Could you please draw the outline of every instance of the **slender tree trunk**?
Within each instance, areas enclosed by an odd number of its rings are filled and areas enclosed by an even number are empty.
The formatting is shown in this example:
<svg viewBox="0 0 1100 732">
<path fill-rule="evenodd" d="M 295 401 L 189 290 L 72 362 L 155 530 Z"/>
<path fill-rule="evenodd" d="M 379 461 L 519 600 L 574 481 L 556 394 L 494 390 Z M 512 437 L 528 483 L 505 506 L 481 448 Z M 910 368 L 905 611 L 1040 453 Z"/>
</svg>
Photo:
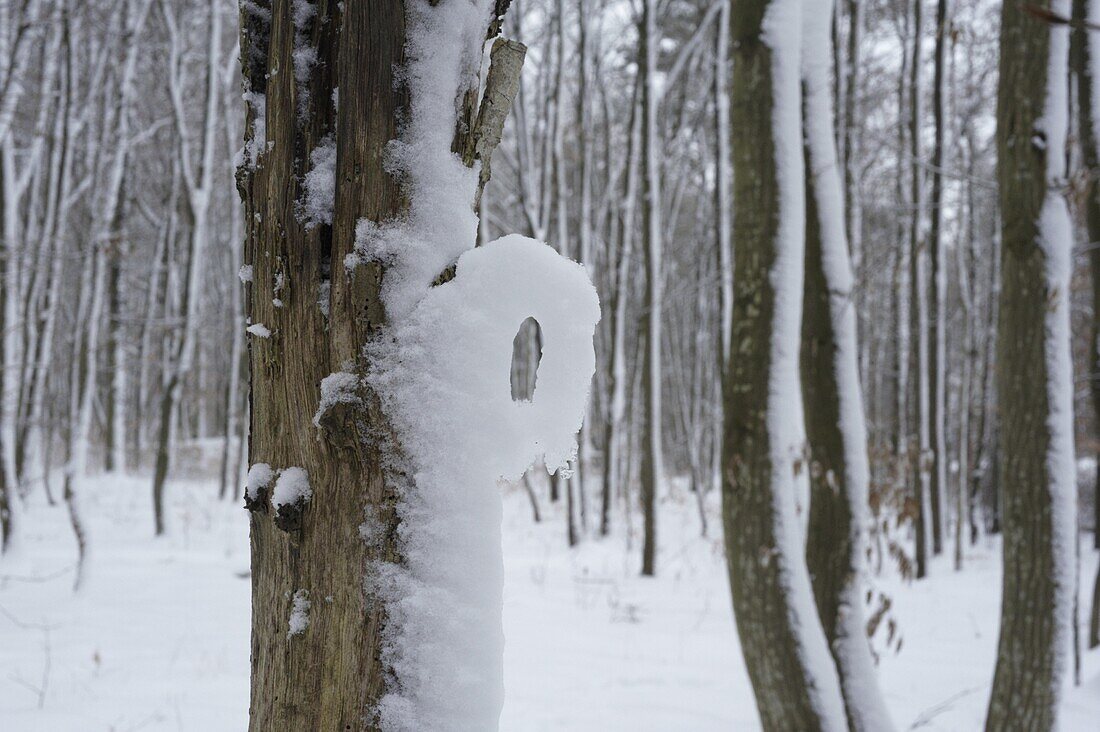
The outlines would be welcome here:
<svg viewBox="0 0 1100 732">
<path fill-rule="evenodd" d="M 1096 421 L 1100 425 L 1100 130 L 1097 125 L 1095 105 L 1100 97 L 1100 79 L 1093 75 L 1093 65 L 1100 50 L 1095 34 L 1086 29 L 1085 22 L 1100 23 L 1100 4 L 1093 0 L 1073 0 L 1073 15 L 1076 22 L 1071 40 L 1071 63 L 1077 79 L 1077 98 L 1078 126 L 1082 155 L 1082 163 L 1086 169 L 1085 218 L 1092 282 L 1092 318 L 1089 336 L 1091 345 L 1089 362 L 1092 405 Z M 1089 624 L 1088 648 L 1100 646 L 1100 566 L 1098 571 L 1093 590 Z M 1100 456 L 1095 456 L 1097 473 L 1094 494 L 1093 542 L 1096 549 L 1100 549 Z"/>
<path fill-rule="evenodd" d="M 608 370 L 609 410 L 605 430 L 605 458 L 601 504 L 600 535 L 605 537 L 609 532 L 612 495 L 623 483 L 622 455 L 624 451 L 623 446 L 628 383 L 627 362 L 627 306 L 629 302 L 629 283 L 633 254 L 634 218 L 639 168 L 642 117 L 639 107 L 639 85 L 636 81 L 632 102 L 623 190 L 625 199 L 622 214 L 623 221 L 616 251 L 617 255 L 611 306 L 611 351 Z"/>
<path fill-rule="evenodd" d="M 913 352 L 911 360 L 912 413 L 915 420 L 913 435 L 917 442 L 914 457 L 913 482 L 915 496 L 916 562 L 918 579 L 927 576 L 930 539 L 934 543 L 935 515 L 931 501 L 931 480 L 932 464 L 931 447 L 928 308 L 927 255 L 923 232 L 923 177 L 921 169 L 921 104 L 922 0 L 913 0 L 913 44 L 910 65 L 909 141 L 910 145 L 912 220 L 910 227 L 910 309 Z"/>
<path fill-rule="evenodd" d="M 806 176 L 806 236 L 804 298 L 801 338 L 801 378 L 810 461 L 810 505 L 806 544 L 806 558 L 817 608 L 839 674 L 850 731 L 885 732 L 893 726 L 878 689 L 862 611 L 864 602 L 860 575 L 863 564 L 863 539 L 867 518 L 869 473 L 867 438 L 857 358 L 859 354 L 852 270 L 842 216 L 844 209 L 832 124 L 833 112 L 829 89 L 830 51 L 827 1 L 804 5 L 802 77 Z"/>
<path fill-rule="evenodd" d="M 999 465 L 1003 495 L 1003 594 L 998 654 L 986 730 L 1056 730 L 1061 692 L 1069 662 L 1075 578 L 1075 477 L 1073 431 L 1073 391 L 1069 328 L 1071 248 L 1071 225 L 1060 187 L 1065 176 L 1068 28 L 1041 22 L 1015 2 L 1003 4 L 997 119 L 998 169 L 1003 239 L 997 374 L 1003 445 Z M 1065 18 L 1069 11 L 1069 0 L 1058 0 L 1042 6 Z"/>
<path fill-rule="evenodd" d="M 645 347 L 642 357 L 644 392 L 644 411 L 642 429 L 641 499 L 643 520 L 642 576 L 653 576 L 656 570 L 657 532 L 656 496 L 663 478 L 661 386 L 661 334 L 662 244 L 659 132 L 657 120 L 659 97 L 656 63 L 659 39 L 656 22 L 657 0 L 643 0 L 641 24 L 639 35 L 639 71 L 641 75 L 642 113 L 642 169 L 643 176 L 642 207 L 644 254 L 646 269 L 646 305 L 642 312 L 641 326 L 644 330 Z"/>
<path fill-rule="evenodd" d="M 9 350 L 8 320 L 9 309 L 12 305 L 11 287 L 12 281 L 7 265 L 13 258 L 15 241 L 8 235 L 14 230 L 14 223 L 11 219 L 15 207 L 9 205 L 10 188 L 8 158 L 6 147 L 0 139 L 0 155 L 4 155 L 4 161 L 0 162 L 0 236 L 4 237 L 0 244 L 0 554 L 5 553 L 11 545 L 18 522 L 18 497 L 9 454 L 15 455 L 9 442 L 14 433 L 9 430 L 9 400 L 8 396 Z"/>
<path fill-rule="evenodd" d="M 1087 172 L 1085 198 L 1085 220 L 1088 239 L 1088 251 L 1092 277 L 1092 297 L 1093 315 L 1090 331 L 1090 381 L 1092 404 L 1096 421 L 1100 425 L 1100 130 L 1095 107 L 1100 96 L 1100 80 L 1093 75 L 1093 65 L 1100 54 L 1100 39 L 1085 28 L 1083 22 L 1100 22 L 1100 7 L 1092 0 L 1074 0 L 1073 13 L 1079 24 L 1075 27 L 1072 42 L 1073 47 L 1071 57 L 1077 79 L 1077 98 L 1078 124 L 1083 164 Z M 1100 549 L 1100 497 L 1094 501 L 1094 548 Z M 1098 497 L 1100 495 L 1100 455 L 1096 461 Z"/>
<path fill-rule="evenodd" d="M 804 168 L 800 113 L 800 52 L 802 0 L 736 0 L 730 16 L 734 51 L 730 105 L 734 177 L 735 292 L 731 357 L 726 369 L 725 418 L 723 449 L 723 518 L 733 603 L 742 649 L 765 730 L 844 730 L 847 724 L 838 676 L 813 600 L 795 508 L 796 471 L 801 470 L 801 405 L 798 369 L 805 227 Z"/>
<path fill-rule="evenodd" d="M 944 145 L 945 130 L 944 93 L 946 78 L 945 64 L 947 41 L 947 0 L 937 0 L 935 31 L 933 97 L 934 140 L 932 154 L 929 243 L 931 271 L 931 291 L 928 297 L 929 307 L 929 339 L 931 346 L 930 360 L 927 366 L 929 376 L 931 444 L 930 463 L 930 490 L 933 554 L 942 554 L 946 507 L 945 503 L 947 450 L 946 445 L 946 319 L 947 264 L 946 251 L 942 241 Z"/>
<path fill-rule="evenodd" d="M 844 85 L 843 167 L 844 199 L 846 229 L 851 255 L 853 271 L 858 274 L 862 258 L 862 198 L 860 188 L 860 168 L 862 161 L 860 133 L 863 127 L 862 123 L 860 98 L 862 86 L 861 50 L 864 0 L 846 0 L 848 23 L 847 52 L 844 65 L 845 74 Z"/>
</svg>

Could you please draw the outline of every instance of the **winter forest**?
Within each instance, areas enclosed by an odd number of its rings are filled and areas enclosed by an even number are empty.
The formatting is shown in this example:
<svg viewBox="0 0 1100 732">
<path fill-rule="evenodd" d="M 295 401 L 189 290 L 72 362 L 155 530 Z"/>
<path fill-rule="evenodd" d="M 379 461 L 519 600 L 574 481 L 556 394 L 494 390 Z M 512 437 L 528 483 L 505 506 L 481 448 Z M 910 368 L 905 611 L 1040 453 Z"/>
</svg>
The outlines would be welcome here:
<svg viewBox="0 0 1100 732">
<path fill-rule="evenodd" d="M 454 732 L 571 730 L 1088 731 L 1100 721 L 1100 0 L 37 0 L 0 1 L 0 729 L 16 731 L 183 730 Z"/>
</svg>

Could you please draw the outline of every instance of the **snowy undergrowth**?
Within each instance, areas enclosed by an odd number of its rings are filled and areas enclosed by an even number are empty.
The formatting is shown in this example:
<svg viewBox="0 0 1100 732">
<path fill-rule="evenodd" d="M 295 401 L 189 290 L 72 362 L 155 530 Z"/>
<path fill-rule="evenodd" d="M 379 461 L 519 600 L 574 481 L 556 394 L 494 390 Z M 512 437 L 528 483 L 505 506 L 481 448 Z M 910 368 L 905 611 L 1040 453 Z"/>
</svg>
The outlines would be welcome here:
<svg viewBox="0 0 1100 732">
<path fill-rule="evenodd" d="M 216 483 L 173 481 L 166 492 L 170 536 L 153 541 L 147 477 L 102 476 L 81 485 L 90 532 L 98 543 L 88 587 L 77 597 L 71 591 L 74 550 L 64 506 L 47 507 L 38 492 L 25 513 L 25 549 L 20 562 L 0 558 L 0 728 L 22 732 L 99 732 L 140 729 L 144 732 L 239 732 L 247 727 L 249 664 L 248 518 L 238 504 L 215 502 Z M 506 490 L 503 500 L 505 676 L 506 700 L 499 728 L 505 732 L 714 731 L 760 729 L 734 629 L 720 538 L 699 538 L 695 502 L 684 490 L 661 491 L 660 575 L 651 579 L 638 578 L 638 554 L 620 520 L 607 540 L 586 540 L 574 551 L 564 545 L 564 505 L 547 503 L 545 486 L 536 482 L 545 520 L 534 525 L 527 496 L 519 489 Z M 900 653 L 883 653 L 878 670 L 887 703 L 900 728 L 947 732 L 982 728 L 996 650 L 1000 545 L 984 539 L 967 553 L 966 570 L 954 573 L 948 557 L 934 559 L 929 580 L 908 584 L 890 576 L 875 583 L 891 596 L 904 639 Z M 1083 658 L 1083 685 L 1064 696 L 1062 722 L 1063 732 L 1091 732 L 1100 713 L 1100 651 Z M 1089 535 L 1082 538 L 1082 608 L 1089 603 L 1097 556 Z M 721 534 L 716 499 L 707 504 L 711 525 Z"/>
<path fill-rule="evenodd" d="M 105 476 L 83 484 L 88 525 L 98 544 L 88 586 L 78 597 L 71 590 L 74 549 L 63 506 L 49 507 L 36 494 L 26 513 L 23 560 L 0 559 L 0 728 L 23 732 L 99 732 L 140 729 L 144 732 L 239 732 L 247 727 L 249 663 L 248 519 L 238 504 L 214 502 L 216 483 L 172 481 L 166 494 L 171 535 L 154 542 L 148 498 L 149 477 Z M 547 503 L 545 486 L 536 482 L 545 520 L 534 525 L 527 496 L 519 489 L 506 490 L 503 500 L 505 676 L 506 698 L 499 728 L 505 732 L 710 731 L 760 729 L 733 622 L 720 538 L 699 538 L 695 502 L 684 490 L 661 491 L 660 575 L 651 579 L 638 578 L 638 556 L 621 521 L 614 522 L 612 537 L 568 550 L 564 538 L 564 505 Z M 900 728 L 947 732 L 982 728 L 996 650 L 1000 543 L 983 540 L 967 553 L 966 570 L 953 573 L 949 557 L 934 559 L 929 580 L 908 584 L 890 576 L 875 583 L 891 596 L 904 639 L 900 653 L 883 653 L 878 670 L 887 703 Z M 1084 656 L 1083 685 L 1065 695 L 1062 719 L 1063 732 L 1091 732 L 1100 713 L 1100 651 Z M 1089 535 L 1082 539 L 1082 608 L 1089 602 L 1097 558 Z M 721 534 L 716 499 L 707 504 L 711 524 Z M 37 690 L 46 681 L 40 709 Z"/>
<path fill-rule="evenodd" d="M 595 363 L 593 336 L 599 317 L 599 301 L 584 268 L 539 242 L 513 234 L 474 250 L 478 221 L 473 209 L 478 170 L 465 167 L 451 149 L 457 103 L 481 74 L 484 36 L 494 4 L 488 0 L 457 0 L 432 7 L 421 0 L 406 0 L 407 63 L 403 71 L 410 93 L 410 113 L 404 130 L 388 151 L 388 167 L 400 177 L 410 205 L 397 221 L 359 221 L 355 253 L 344 262 L 349 270 L 368 260 L 386 265 L 382 295 L 391 327 L 366 347 L 371 369 L 366 376 L 401 442 L 388 456 L 388 477 L 398 494 L 400 564 L 378 563 L 369 568 L 365 583 L 369 596 L 386 604 L 387 619 L 383 655 L 394 676 L 376 712 L 384 730 L 481 730 L 497 728 L 503 701 L 502 557 L 500 480 L 518 478 L 539 459 L 554 470 L 573 459 Z M 544 352 L 532 401 L 512 402 L 510 384 L 512 345 L 518 328 L 530 316 L 541 324 Z M 369 507 L 361 534 L 368 543 L 379 538 Z M 435 288 L 431 283 L 450 264 L 456 264 L 455 278 Z M 333 374 L 329 400 L 343 393 Z"/>
</svg>

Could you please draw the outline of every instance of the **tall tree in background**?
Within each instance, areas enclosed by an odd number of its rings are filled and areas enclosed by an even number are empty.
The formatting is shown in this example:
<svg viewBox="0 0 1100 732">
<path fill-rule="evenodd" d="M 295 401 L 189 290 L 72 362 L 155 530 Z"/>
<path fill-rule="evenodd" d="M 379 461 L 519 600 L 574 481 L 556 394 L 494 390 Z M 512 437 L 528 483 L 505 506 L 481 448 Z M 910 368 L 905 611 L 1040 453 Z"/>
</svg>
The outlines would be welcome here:
<svg viewBox="0 0 1100 732">
<path fill-rule="evenodd" d="M 943 550 L 947 455 L 946 444 L 946 327 L 947 261 L 943 230 L 945 136 L 947 121 L 945 117 L 946 55 L 948 30 L 947 11 L 948 0 L 937 0 L 935 21 L 934 71 L 932 97 L 934 132 L 931 166 L 930 224 L 928 238 L 931 269 L 931 292 L 928 298 L 930 359 L 926 367 L 929 375 L 931 443 L 930 493 L 933 553 L 938 556 Z"/>
<path fill-rule="evenodd" d="M 1085 176 L 1084 207 L 1092 285 L 1092 318 L 1090 332 L 1090 392 L 1095 419 L 1100 423 L 1100 138 L 1097 127 L 1096 105 L 1100 99 L 1098 85 L 1100 81 L 1093 73 L 1094 64 L 1100 59 L 1100 38 L 1095 30 L 1090 32 L 1086 24 L 1100 22 L 1100 5 L 1094 0 L 1073 0 L 1073 18 L 1075 22 L 1071 44 L 1071 62 L 1076 78 L 1078 126 Z M 1088 647 L 1092 648 L 1100 645 L 1100 565 L 1094 583 L 1089 625 Z M 1093 536 L 1095 549 L 1100 549 L 1100 495 L 1094 498 Z M 1100 487 L 1100 460 L 1097 460 L 1096 486 Z"/>
<path fill-rule="evenodd" d="M 911 346 L 909 377 L 911 391 L 910 412 L 915 422 L 909 436 L 916 441 L 916 449 L 911 451 L 911 479 L 914 491 L 916 572 L 918 578 L 927 576 L 929 542 L 934 531 L 936 514 L 931 501 L 931 445 L 928 316 L 928 276 L 926 244 L 924 238 L 924 221 L 923 174 L 921 160 L 921 79 L 923 36 L 922 0 L 912 0 L 912 48 L 909 66 L 909 117 L 911 222 L 909 227 L 910 285 L 909 301 Z"/>
<path fill-rule="evenodd" d="M 1068 663 L 1075 589 L 1075 478 L 1073 431 L 1073 391 L 1069 324 L 1072 230 L 1064 197 L 1067 97 L 1068 27 L 1046 23 L 1033 8 L 1009 1 L 1003 4 L 997 115 L 998 171 L 1003 239 L 997 372 L 1002 438 L 999 467 L 1003 499 L 1003 591 L 998 654 L 986 730 L 1056 730 L 1060 695 Z M 1052 0 L 1040 9 L 1068 18 L 1069 0 Z"/>
<path fill-rule="evenodd" d="M 179 61 L 185 52 L 182 31 L 171 7 L 165 6 L 163 12 L 170 39 L 171 54 L 175 62 L 167 78 L 179 148 L 180 167 L 185 190 L 184 209 L 189 226 L 189 235 L 185 282 L 181 291 L 180 314 L 182 322 L 171 349 L 158 408 L 157 447 L 152 486 L 155 532 L 158 536 L 165 532 L 164 494 L 171 458 L 171 440 L 172 424 L 179 406 L 181 389 L 196 362 L 201 287 L 204 280 L 206 251 L 211 237 L 210 213 L 217 173 L 215 153 L 218 140 L 219 78 L 221 67 L 221 4 L 216 0 L 210 0 L 208 15 L 208 34 L 205 51 L 205 102 L 198 135 L 198 165 L 196 169 L 184 93 L 184 67 Z"/>
<path fill-rule="evenodd" d="M 850 730 L 885 732 L 893 727 L 877 686 L 862 610 L 863 600 L 860 583 L 869 476 L 866 432 L 859 375 L 856 315 L 840 175 L 834 141 L 832 99 L 830 93 L 831 52 L 828 20 L 831 1 L 804 4 L 802 77 L 806 178 L 806 241 L 801 353 L 801 378 L 810 461 L 810 506 L 806 545 L 806 557 L 818 612 L 839 673 Z"/>
<path fill-rule="evenodd" d="M 804 468 L 801 453 L 799 358 L 805 224 L 804 165 L 801 127 L 800 46 L 803 5 L 801 0 L 735 0 L 731 8 L 731 39 L 735 39 L 730 105 L 734 180 L 735 293 L 730 357 L 725 374 L 723 455 L 723 516 L 733 604 L 741 643 L 763 725 L 766 730 L 841 730 L 847 727 L 839 681 L 813 601 L 795 506 L 796 475 Z"/>
<path fill-rule="evenodd" d="M 398 136 L 410 146 L 421 145 L 459 169 L 482 163 L 468 202 L 457 203 L 471 217 L 489 177 L 489 163 L 515 95 L 525 49 L 520 43 L 496 40 L 479 109 L 479 67 L 484 39 L 497 37 L 507 4 L 463 4 L 450 13 L 426 1 L 326 6 L 276 0 L 269 8 L 242 2 L 241 46 L 247 109 L 244 160 L 237 177 L 245 208 L 251 375 L 250 469 L 245 503 L 250 512 L 252 559 L 252 652 L 250 729 L 374 729 L 417 717 L 404 689 L 423 668 L 411 668 L 394 647 L 394 637 L 425 630 L 408 626 L 410 610 L 396 608 L 414 581 L 394 579 L 405 567 L 409 513 L 399 514 L 406 458 L 397 433 L 366 376 L 379 362 L 377 345 L 390 318 L 382 298 L 384 277 L 402 265 L 366 255 L 356 229 L 393 222 L 412 200 L 431 206 L 439 192 L 395 176 L 384 151 Z M 430 79 L 433 43 L 445 43 L 458 83 Z M 474 683 L 475 704 L 451 700 L 451 708 L 475 716 L 496 703 Z M 436 285 L 448 282 L 457 272 L 453 263 L 436 276 Z M 446 130 L 442 146 L 433 131 Z M 447 688 L 471 686 L 461 679 Z"/>
<path fill-rule="evenodd" d="M 656 495 L 663 477 L 661 386 L 661 332 L 662 246 L 660 149 L 657 116 L 660 98 L 657 69 L 658 47 L 657 20 L 658 4 L 657 0 L 643 0 L 639 32 L 639 57 L 642 123 L 641 127 L 643 252 L 646 272 L 646 305 L 642 312 L 640 328 L 644 334 L 645 342 L 642 358 L 642 374 L 644 394 L 640 482 L 643 519 L 643 542 L 642 575 L 652 576 L 655 572 L 657 540 L 656 535 Z"/>
</svg>

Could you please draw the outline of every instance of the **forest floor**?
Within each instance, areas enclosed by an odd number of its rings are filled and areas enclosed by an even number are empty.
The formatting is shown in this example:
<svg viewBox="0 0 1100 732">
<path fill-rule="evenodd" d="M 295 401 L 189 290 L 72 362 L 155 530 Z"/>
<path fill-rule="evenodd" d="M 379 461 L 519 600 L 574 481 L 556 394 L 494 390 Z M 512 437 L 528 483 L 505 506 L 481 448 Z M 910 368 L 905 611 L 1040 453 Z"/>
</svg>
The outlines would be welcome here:
<svg viewBox="0 0 1100 732">
<path fill-rule="evenodd" d="M 215 487 L 204 481 L 175 481 L 169 485 L 170 536 L 153 540 L 148 478 L 108 475 L 86 482 L 80 490 L 93 544 L 86 587 L 75 597 L 71 590 L 75 549 L 63 507 L 49 507 L 36 497 L 26 515 L 19 557 L 0 562 L 0 728 L 17 732 L 81 732 L 150 730 L 239 731 L 246 728 L 249 666 L 249 599 L 247 517 L 241 508 L 214 500 Z M 698 509 L 689 496 L 673 490 L 661 508 L 659 575 L 654 580 L 638 578 L 637 545 L 620 527 L 606 540 L 587 539 L 575 550 L 566 549 L 563 507 L 543 504 L 544 522 L 533 524 L 528 498 L 518 490 L 505 496 L 505 563 L 506 701 L 500 728 L 506 732 L 554 730 L 753 730 L 758 722 L 733 623 L 720 540 L 700 537 Z M 881 684 L 899 729 L 980 730 L 994 665 L 1000 587 L 998 542 L 984 539 L 967 550 L 965 571 L 955 573 L 947 556 L 934 561 L 930 580 L 909 584 L 892 575 L 874 580 L 875 589 L 890 596 L 898 632 L 890 649 L 876 636 Z M 1068 732 L 1093 730 L 1100 715 L 1100 650 L 1083 655 L 1082 685 L 1067 692 L 1062 727 Z M 1088 608 L 1098 555 L 1082 540 L 1082 608 Z M 716 502 L 708 507 L 712 535 L 720 531 Z"/>
</svg>

